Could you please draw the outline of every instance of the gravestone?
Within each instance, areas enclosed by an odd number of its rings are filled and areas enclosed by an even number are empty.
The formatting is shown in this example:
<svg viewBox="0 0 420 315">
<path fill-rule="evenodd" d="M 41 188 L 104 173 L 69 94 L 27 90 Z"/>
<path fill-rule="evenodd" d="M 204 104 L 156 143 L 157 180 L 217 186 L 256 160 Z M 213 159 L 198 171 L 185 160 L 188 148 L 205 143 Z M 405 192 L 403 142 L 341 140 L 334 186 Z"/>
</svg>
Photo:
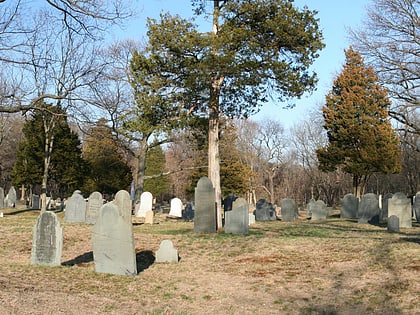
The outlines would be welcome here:
<svg viewBox="0 0 420 315">
<path fill-rule="evenodd" d="M 5 198 L 6 203 L 4 207 L 11 208 L 15 207 L 17 199 L 17 196 L 16 191 L 14 186 L 10 187 L 9 191 Z"/>
<path fill-rule="evenodd" d="M 308 211 L 312 212 L 311 213 L 311 220 L 325 220 L 327 216 L 327 208 L 325 204 L 322 200 L 316 200 L 318 201 L 312 200 L 311 200 L 308 205 Z"/>
<path fill-rule="evenodd" d="M 96 222 L 92 228 L 92 236 L 94 263 L 96 272 L 120 275 L 136 275 L 137 271 L 136 258 L 132 224 L 125 219 L 121 214 L 126 211 L 118 208 L 117 203 L 111 202 L 102 206 L 96 219 Z"/>
<path fill-rule="evenodd" d="M 264 199 L 261 199 L 256 202 L 255 217 L 256 221 L 269 221 L 276 220 L 276 211 L 274 207 L 271 203 Z"/>
<path fill-rule="evenodd" d="M 40 196 L 35 194 L 33 194 L 32 197 L 31 206 L 32 204 L 32 209 L 40 209 Z"/>
<path fill-rule="evenodd" d="M 154 214 L 153 210 L 149 210 L 146 212 L 145 219 L 144 223 L 147 224 L 153 224 L 154 220 Z"/>
<path fill-rule="evenodd" d="M 168 240 L 163 240 L 161 243 L 159 248 L 156 253 L 156 257 L 155 262 L 168 262 L 170 263 L 179 261 L 178 251 L 176 249 L 173 245 L 172 241 Z"/>
<path fill-rule="evenodd" d="M 71 222 L 75 223 L 80 222 L 85 222 L 86 218 L 86 202 L 83 197 L 80 191 L 76 190 L 68 200 L 67 200 L 65 208 L 65 216 L 64 218 L 65 222 Z"/>
<path fill-rule="evenodd" d="M 252 225 L 256 223 L 255 215 L 252 213 L 250 213 L 248 214 L 249 218 L 249 225 Z"/>
<path fill-rule="evenodd" d="M 88 199 L 86 213 L 86 223 L 93 224 L 95 224 L 97 215 L 98 215 L 99 211 L 103 204 L 103 197 L 101 193 L 96 191 L 91 193 Z"/>
<path fill-rule="evenodd" d="M 5 208 L 5 201 L 4 190 L 1 186 L 0 189 L 0 207 L 1 209 Z"/>
<path fill-rule="evenodd" d="M 31 255 L 31 264 L 34 265 L 57 266 L 61 265 L 61 261 L 63 240 L 63 231 L 57 216 L 54 212 L 43 212 L 38 217 L 33 230 L 33 237 Z"/>
<path fill-rule="evenodd" d="M 359 200 L 352 194 L 350 193 L 344 196 L 341 200 L 340 205 L 340 217 L 343 218 L 357 218 Z"/>
<path fill-rule="evenodd" d="M 143 192 L 140 197 L 140 203 L 137 213 L 136 211 L 136 216 L 139 217 L 143 217 L 143 219 L 146 215 L 146 212 L 150 210 L 153 210 L 153 195 L 149 192 Z"/>
<path fill-rule="evenodd" d="M 192 203 L 190 202 L 188 202 L 185 206 L 184 210 L 182 212 L 182 218 L 186 221 L 192 221 L 194 218 L 194 208 Z"/>
<path fill-rule="evenodd" d="M 398 216 L 394 215 L 392 215 L 388 218 L 387 225 L 387 231 L 392 233 L 393 232 L 398 232 L 400 231 L 400 227 L 399 220 Z"/>
<path fill-rule="evenodd" d="M 363 196 L 359 204 L 358 213 L 358 223 L 364 224 L 369 222 L 374 216 L 378 216 L 380 214 L 379 203 L 377 195 L 372 193 L 368 193 L 364 195 Z"/>
<path fill-rule="evenodd" d="M 225 233 L 232 234 L 249 234 L 249 207 L 247 201 L 243 198 L 238 198 L 233 202 L 231 211 L 225 211 L 225 228 L 224 226 Z"/>
<path fill-rule="evenodd" d="M 182 201 L 178 198 L 172 198 L 170 204 L 170 211 L 168 215 L 174 217 L 178 217 L 178 218 L 182 217 Z"/>
<path fill-rule="evenodd" d="M 413 207 L 413 211 L 415 215 L 417 222 L 420 223 L 420 192 L 417 192 L 415 198 L 414 197 Z"/>
<path fill-rule="evenodd" d="M 387 220 L 389 215 L 388 213 L 388 209 L 389 199 L 392 198 L 393 194 L 392 193 L 388 193 L 382 196 L 382 200 L 381 215 L 380 214 L 381 221 Z"/>
<path fill-rule="evenodd" d="M 116 194 L 112 203 L 116 205 L 119 211 L 119 215 L 127 222 L 131 224 L 131 208 L 132 202 L 130 198 L 130 194 L 125 190 L 121 190 L 116 193 Z"/>
<path fill-rule="evenodd" d="M 411 203 L 410 199 L 406 197 L 404 193 L 399 192 L 394 194 L 388 201 L 388 216 L 396 215 L 399 219 L 399 224 L 400 228 L 412 228 L 412 214 Z"/>
<path fill-rule="evenodd" d="M 285 198 L 281 200 L 281 213 L 282 221 L 287 222 L 292 222 L 296 220 L 298 216 L 298 210 L 293 199 L 287 198 Z"/>
<path fill-rule="evenodd" d="M 216 210 L 215 191 L 211 182 L 209 178 L 205 177 L 201 177 L 199 180 L 195 189 L 195 200 L 194 233 L 215 233 L 217 229 L 216 220 Z"/>
</svg>

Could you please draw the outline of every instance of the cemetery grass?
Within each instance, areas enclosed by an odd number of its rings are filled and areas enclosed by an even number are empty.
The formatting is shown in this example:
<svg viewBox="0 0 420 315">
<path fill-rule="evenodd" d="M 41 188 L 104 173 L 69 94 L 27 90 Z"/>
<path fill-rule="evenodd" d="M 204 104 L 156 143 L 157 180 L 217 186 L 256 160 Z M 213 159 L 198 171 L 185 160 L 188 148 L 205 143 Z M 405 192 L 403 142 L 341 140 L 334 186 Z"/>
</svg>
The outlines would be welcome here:
<svg viewBox="0 0 420 315">
<path fill-rule="evenodd" d="M 138 276 L 120 276 L 95 273 L 90 232 L 91 226 L 87 224 L 63 223 L 63 212 L 58 214 L 64 230 L 62 265 L 58 267 L 30 266 L 32 228 L 40 211 L 18 211 L 10 208 L 0 220 L 0 230 L 2 241 L 0 248 L 0 314 L 263 314 L 420 314 L 418 299 L 420 292 L 420 225 L 413 222 L 413 229 L 403 229 L 398 233 L 388 233 L 385 227 L 358 223 L 354 220 L 340 219 L 337 215 L 321 221 L 311 222 L 302 214 L 296 222 L 291 223 L 279 221 L 259 222 L 251 226 L 249 235 L 229 235 L 221 231 L 214 234 L 197 234 L 193 232 L 193 223 L 180 220 L 167 220 L 165 214 L 156 215 L 153 225 L 147 225 L 139 218 L 133 218 L 133 228 L 136 245 Z M 156 263 L 153 258 L 163 239 L 171 239 L 180 256 L 179 263 Z"/>
</svg>

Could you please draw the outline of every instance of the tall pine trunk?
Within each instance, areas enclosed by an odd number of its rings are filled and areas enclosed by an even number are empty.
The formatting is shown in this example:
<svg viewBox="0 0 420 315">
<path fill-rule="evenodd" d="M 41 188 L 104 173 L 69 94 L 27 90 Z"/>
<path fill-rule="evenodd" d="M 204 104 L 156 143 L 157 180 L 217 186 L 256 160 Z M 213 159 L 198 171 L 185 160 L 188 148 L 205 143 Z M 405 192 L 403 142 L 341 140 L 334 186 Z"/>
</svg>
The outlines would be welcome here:
<svg viewBox="0 0 420 315">
<path fill-rule="evenodd" d="M 144 180 L 146 168 L 146 160 L 148 148 L 148 144 L 147 142 L 149 137 L 143 137 L 141 141 L 140 142 L 140 151 L 138 157 L 138 164 L 137 175 L 135 191 L 135 202 L 139 202 L 141 194 L 143 193 L 144 187 Z"/>
</svg>

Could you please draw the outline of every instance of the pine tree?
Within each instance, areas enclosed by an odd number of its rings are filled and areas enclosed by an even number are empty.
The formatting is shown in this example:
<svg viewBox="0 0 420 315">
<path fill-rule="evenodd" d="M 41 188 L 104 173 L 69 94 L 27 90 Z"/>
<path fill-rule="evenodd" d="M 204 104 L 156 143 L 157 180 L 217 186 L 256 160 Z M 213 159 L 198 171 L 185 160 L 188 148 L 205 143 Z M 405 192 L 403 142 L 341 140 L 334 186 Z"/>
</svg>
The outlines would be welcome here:
<svg viewBox="0 0 420 315">
<path fill-rule="evenodd" d="M 351 47 L 345 51 L 346 60 L 342 71 L 335 80 L 332 89 L 326 96 L 326 103 L 323 107 L 324 127 L 327 131 L 329 144 L 316 152 L 319 160 L 321 171 L 332 171 L 341 166 L 344 171 L 353 175 L 353 193 L 358 196 L 364 193 L 364 188 L 369 177 L 375 173 L 394 173 L 400 171 L 400 158 L 399 141 L 391 126 L 388 115 L 388 109 L 391 104 L 387 94 L 387 90 L 380 85 L 372 67 L 366 67 L 360 54 Z"/>
<path fill-rule="evenodd" d="M 145 175 L 144 190 L 151 192 L 153 196 L 162 197 L 169 192 L 170 183 L 168 177 L 169 176 L 161 176 L 153 178 L 147 178 L 147 176 L 151 176 L 160 174 L 165 171 L 165 155 L 163 150 L 161 146 L 156 146 L 147 151 L 146 162 L 147 167 L 145 171 Z"/>
</svg>

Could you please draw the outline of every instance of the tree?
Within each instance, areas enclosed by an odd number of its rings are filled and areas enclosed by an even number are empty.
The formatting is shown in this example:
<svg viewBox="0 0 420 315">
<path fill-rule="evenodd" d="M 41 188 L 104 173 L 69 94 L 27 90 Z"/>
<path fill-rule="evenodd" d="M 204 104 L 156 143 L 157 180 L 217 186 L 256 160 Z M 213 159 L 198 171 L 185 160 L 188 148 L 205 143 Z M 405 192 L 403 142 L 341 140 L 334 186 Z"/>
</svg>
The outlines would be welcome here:
<svg viewBox="0 0 420 315">
<path fill-rule="evenodd" d="M 221 197 L 219 141 L 219 123 L 222 116 L 233 117 L 246 117 L 258 111 L 258 107 L 266 102 L 272 97 L 282 101 L 295 97 L 300 97 L 304 92 L 314 89 L 317 80 L 315 73 L 310 73 L 308 69 L 318 55 L 318 51 L 323 47 L 321 34 L 318 28 L 315 12 L 305 8 L 301 11 L 295 8 L 290 1 L 281 0 L 213 1 L 213 30 L 208 33 L 201 33 L 196 25 L 189 21 L 166 14 L 161 15 L 160 21 L 148 19 L 149 40 L 146 50 L 156 69 L 169 84 L 167 89 L 176 91 L 185 108 L 191 113 L 208 116 L 208 175 L 215 188 L 218 218 L 216 226 L 221 227 Z M 197 12 L 204 12 L 206 1 L 198 2 Z"/>
<path fill-rule="evenodd" d="M 146 162 L 147 166 L 145 171 L 145 175 L 144 190 L 152 193 L 152 195 L 157 197 L 161 200 L 165 195 L 167 196 L 169 192 L 170 182 L 167 176 L 161 176 L 157 178 L 147 178 L 147 176 L 160 174 L 165 171 L 165 155 L 161 146 L 156 146 L 152 148 L 147 152 Z"/>
<path fill-rule="evenodd" d="M 324 127 L 327 131 L 328 145 L 316 151 L 321 171 L 332 171 L 339 167 L 353 176 L 353 192 L 357 197 L 364 193 L 364 188 L 370 175 L 377 173 L 394 173 L 400 171 L 400 151 L 398 145 L 399 141 L 392 129 L 388 116 L 388 109 L 390 105 L 390 101 L 387 95 L 387 90 L 380 85 L 372 67 L 366 67 L 360 54 L 351 47 L 345 51 L 346 60 L 342 71 L 335 80 L 332 88 L 326 97 L 326 103 L 323 107 Z"/>
<path fill-rule="evenodd" d="M 418 14 L 420 7 L 420 2 L 416 0 L 374 0 L 372 5 L 368 8 L 368 16 L 362 28 L 351 32 L 355 47 L 365 57 L 366 63 L 374 67 L 382 83 L 389 88 L 390 95 L 395 101 L 389 112 L 390 116 L 402 124 L 407 131 L 420 134 L 420 126 L 416 121 L 419 116 L 420 101 L 419 96 L 420 81 L 419 74 L 419 63 L 420 55 L 418 34 L 420 33 L 420 19 Z"/>
</svg>

